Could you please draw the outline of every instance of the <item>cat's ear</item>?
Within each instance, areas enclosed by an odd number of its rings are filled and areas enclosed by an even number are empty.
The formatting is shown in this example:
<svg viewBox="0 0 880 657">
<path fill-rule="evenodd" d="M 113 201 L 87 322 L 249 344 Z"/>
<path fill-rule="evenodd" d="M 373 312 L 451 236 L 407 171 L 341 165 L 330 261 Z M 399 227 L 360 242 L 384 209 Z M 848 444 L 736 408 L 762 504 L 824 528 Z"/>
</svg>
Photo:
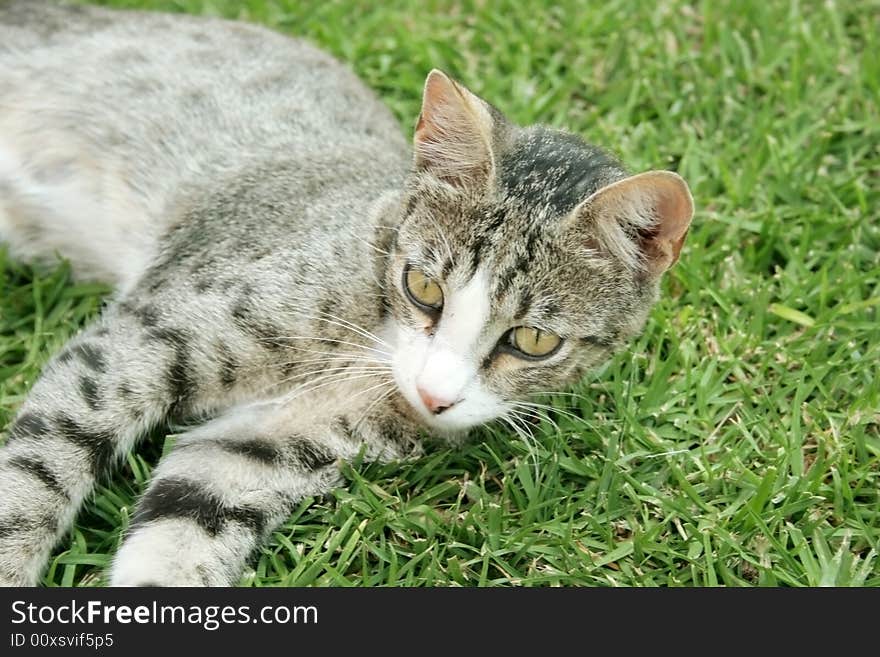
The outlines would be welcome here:
<svg viewBox="0 0 880 657">
<path fill-rule="evenodd" d="M 485 184 L 490 177 L 494 168 L 491 145 L 493 126 L 493 119 L 490 106 L 474 94 L 439 70 L 435 69 L 428 74 L 425 85 L 421 112 L 416 125 L 414 137 L 415 163 L 416 169 L 429 172 L 445 182 L 457 187 L 471 187 Z"/>
<path fill-rule="evenodd" d="M 677 261 L 684 243 L 694 211 L 693 199 L 686 182 L 677 174 L 666 171 L 651 171 L 623 179 L 600 189 L 583 202 L 575 211 L 578 226 L 588 231 L 586 238 L 591 247 L 612 252 L 629 265 L 643 270 L 654 276 L 659 276 Z"/>
</svg>

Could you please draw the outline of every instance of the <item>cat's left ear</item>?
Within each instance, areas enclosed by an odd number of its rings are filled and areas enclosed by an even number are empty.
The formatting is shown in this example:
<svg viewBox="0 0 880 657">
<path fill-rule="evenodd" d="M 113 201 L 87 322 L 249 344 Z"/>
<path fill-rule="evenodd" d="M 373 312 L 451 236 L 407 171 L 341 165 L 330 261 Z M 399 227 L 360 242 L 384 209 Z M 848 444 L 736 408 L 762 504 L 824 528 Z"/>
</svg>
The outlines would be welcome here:
<svg viewBox="0 0 880 657">
<path fill-rule="evenodd" d="M 487 103 L 439 70 L 433 69 L 427 77 L 424 90 L 422 107 L 414 134 L 415 163 L 416 169 L 431 173 L 442 180 L 458 188 L 486 185 L 494 170 L 492 147 L 493 118 L 491 108 Z"/>
<path fill-rule="evenodd" d="M 659 276 L 677 261 L 686 238 L 694 210 L 693 199 L 687 184 L 679 175 L 668 171 L 651 171 L 623 179 L 600 189 L 578 206 L 574 213 L 580 227 L 589 230 L 585 238 L 592 247 L 613 253 L 629 265 L 641 269 L 654 276 Z"/>
</svg>

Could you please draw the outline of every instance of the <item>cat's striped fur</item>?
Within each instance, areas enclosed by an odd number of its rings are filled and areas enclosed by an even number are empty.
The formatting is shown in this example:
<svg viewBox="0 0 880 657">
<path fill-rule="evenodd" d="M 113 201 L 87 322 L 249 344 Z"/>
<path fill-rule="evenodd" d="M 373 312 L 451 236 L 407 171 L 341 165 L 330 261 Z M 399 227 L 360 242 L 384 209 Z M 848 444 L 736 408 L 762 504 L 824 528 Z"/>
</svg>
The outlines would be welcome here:
<svg viewBox="0 0 880 657">
<path fill-rule="evenodd" d="M 70 259 L 77 275 L 113 282 L 118 290 L 100 317 L 50 361 L 8 430 L 0 456 L 0 583 L 36 584 L 50 551 L 95 485 L 151 429 L 170 421 L 212 418 L 184 434 L 156 470 L 113 565 L 109 581 L 118 585 L 221 585 L 236 582 L 248 556 L 301 498 L 338 485 L 338 462 L 362 454 L 369 459 L 397 459 L 414 452 L 425 429 L 454 438 L 472 426 L 506 415 L 533 391 L 566 386 L 639 331 L 656 296 L 659 276 L 678 257 L 693 207 L 682 179 L 662 172 L 629 177 L 616 159 L 573 136 L 540 127 L 522 129 L 438 71 L 429 76 L 412 156 L 392 116 L 348 70 L 311 46 L 258 27 L 209 19 L 0 0 L 0 237 L 19 258 L 46 259 L 58 251 Z M 506 332 L 516 325 L 534 326 L 564 337 L 558 353 L 538 362 L 498 348 Z M 428 317 L 408 300 L 400 279 L 409 265 L 442 283 L 445 299 L 442 317 Z M 451 402 L 433 413 L 420 401 L 428 394 Z"/>
</svg>

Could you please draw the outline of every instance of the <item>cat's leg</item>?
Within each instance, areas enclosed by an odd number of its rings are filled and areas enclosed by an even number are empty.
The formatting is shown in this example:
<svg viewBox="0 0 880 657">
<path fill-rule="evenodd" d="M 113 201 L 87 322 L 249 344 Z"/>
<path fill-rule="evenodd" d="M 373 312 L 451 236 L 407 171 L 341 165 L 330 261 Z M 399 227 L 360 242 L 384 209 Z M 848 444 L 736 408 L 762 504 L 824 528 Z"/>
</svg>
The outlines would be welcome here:
<svg viewBox="0 0 880 657">
<path fill-rule="evenodd" d="M 168 415 L 186 391 L 186 380 L 188 347 L 183 334 L 147 328 L 135 314 L 110 309 L 96 323 L 76 337 L 44 369 L 7 432 L 7 444 L 0 448 L 0 585 L 35 585 L 52 548 L 68 529 L 84 499 L 89 495 L 98 479 L 106 475 L 139 438 Z"/>
<path fill-rule="evenodd" d="M 354 428 L 343 418 L 321 420 L 319 426 L 306 426 L 303 416 L 308 409 L 287 407 L 282 404 L 261 404 L 238 408 L 181 437 L 174 449 L 161 461 L 135 515 L 131 528 L 115 558 L 110 579 L 112 585 L 213 586 L 232 585 L 238 581 L 248 557 L 277 525 L 285 520 L 302 497 L 325 493 L 341 483 L 339 462 L 363 453 L 366 459 L 395 459 L 411 449 L 403 430 L 386 424 L 382 427 L 370 422 L 358 422 Z"/>
</svg>

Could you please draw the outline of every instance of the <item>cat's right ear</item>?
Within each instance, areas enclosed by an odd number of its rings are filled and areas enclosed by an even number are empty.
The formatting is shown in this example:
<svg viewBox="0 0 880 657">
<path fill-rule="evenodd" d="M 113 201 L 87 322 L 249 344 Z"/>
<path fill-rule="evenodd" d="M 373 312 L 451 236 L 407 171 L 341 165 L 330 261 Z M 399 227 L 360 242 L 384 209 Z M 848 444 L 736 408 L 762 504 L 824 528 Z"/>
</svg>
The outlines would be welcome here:
<svg viewBox="0 0 880 657">
<path fill-rule="evenodd" d="M 415 166 L 417 170 L 428 172 L 447 183 L 460 188 L 482 186 L 489 180 L 494 170 L 491 143 L 493 127 L 493 118 L 488 104 L 442 72 L 434 68 L 426 79 L 421 112 L 414 133 Z"/>
<path fill-rule="evenodd" d="M 575 229 L 586 239 L 591 248 L 613 254 L 626 264 L 644 271 L 657 278 L 678 260 L 694 213 L 693 199 L 687 184 L 678 174 L 668 171 L 650 171 L 628 177 L 601 188 L 578 206 L 573 213 Z M 588 235 L 583 235 L 585 227 Z"/>
</svg>

